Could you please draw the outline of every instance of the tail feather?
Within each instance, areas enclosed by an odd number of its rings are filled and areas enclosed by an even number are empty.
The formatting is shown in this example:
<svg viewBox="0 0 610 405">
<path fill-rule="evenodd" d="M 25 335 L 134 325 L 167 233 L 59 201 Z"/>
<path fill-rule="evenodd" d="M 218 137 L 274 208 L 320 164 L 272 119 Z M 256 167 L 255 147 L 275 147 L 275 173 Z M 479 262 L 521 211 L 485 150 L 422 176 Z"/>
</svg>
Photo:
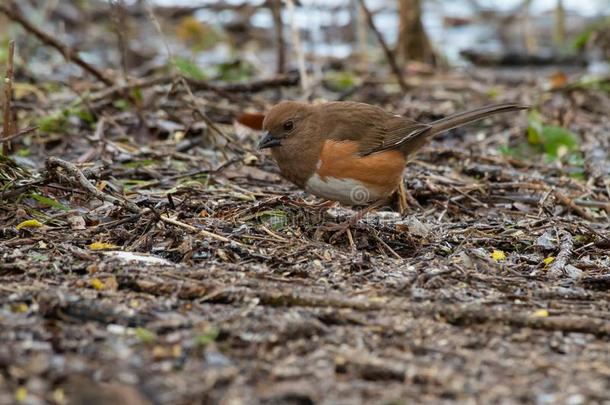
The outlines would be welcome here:
<svg viewBox="0 0 610 405">
<path fill-rule="evenodd" d="M 498 113 L 500 113 L 528 109 L 530 106 L 514 103 L 501 103 L 499 104 L 489 105 L 465 112 L 455 114 L 430 123 L 430 131 L 426 131 L 428 136 L 450 130 L 462 126 Z"/>
</svg>

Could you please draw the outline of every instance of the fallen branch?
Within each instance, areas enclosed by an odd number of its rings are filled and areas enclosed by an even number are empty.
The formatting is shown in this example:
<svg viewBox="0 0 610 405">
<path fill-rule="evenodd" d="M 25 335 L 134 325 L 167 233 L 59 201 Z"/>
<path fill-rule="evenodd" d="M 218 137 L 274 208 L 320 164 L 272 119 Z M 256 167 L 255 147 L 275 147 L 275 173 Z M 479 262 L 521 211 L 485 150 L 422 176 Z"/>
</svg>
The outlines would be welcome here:
<svg viewBox="0 0 610 405">
<path fill-rule="evenodd" d="M 119 324 L 130 327 L 143 326 L 154 320 L 155 316 L 139 313 L 131 314 L 125 311 L 121 311 L 115 304 L 107 304 L 100 300 L 83 299 L 82 297 L 71 294 L 42 293 L 36 296 L 36 300 L 40 308 L 40 312 L 45 318 L 78 321 L 93 321 L 105 324 Z"/>
<path fill-rule="evenodd" d="M 556 257 L 549 267 L 548 272 L 551 276 L 559 277 L 565 274 L 565 268 L 572 255 L 573 249 L 573 240 L 572 235 L 568 232 L 564 230 L 560 230 L 558 233 L 558 238 L 560 242 L 560 250 Z"/>
<path fill-rule="evenodd" d="M 299 75 L 295 73 L 280 75 L 267 79 L 256 80 L 248 82 L 238 83 L 230 83 L 222 85 L 215 85 L 214 87 L 226 92 L 258 92 L 273 88 L 288 86 L 296 86 L 299 82 Z M 209 86 L 210 84 L 203 81 L 189 80 L 189 83 L 193 89 L 198 89 L 198 85 Z"/>
<path fill-rule="evenodd" d="M 601 274 L 603 275 L 590 276 L 584 277 L 581 281 L 582 285 L 586 287 L 586 288 L 604 291 L 610 290 L 610 274 Z"/>
<path fill-rule="evenodd" d="M 37 37 L 43 43 L 52 47 L 59 51 L 68 61 L 73 62 L 107 85 L 111 86 L 114 84 L 112 80 L 102 73 L 100 70 L 83 60 L 76 51 L 64 43 L 41 30 L 35 25 L 24 17 L 19 10 L 17 5 L 11 0 L 4 4 L 0 4 L 0 13 L 4 14 L 10 19 L 20 24 L 23 28 Z"/>
<path fill-rule="evenodd" d="M 230 93 L 253 93 L 280 87 L 294 86 L 298 84 L 299 80 L 298 74 L 286 74 L 270 78 L 238 83 L 217 84 L 202 80 L 189 79 L 185 77 L 184 79 L 194 91 L 212 91 L 225 98 L 232 100 L 236 99 L 236 95 Z M 162 76 L 137 80 L 133 80 L 129 83 L 113 86 L 91 94 L 89 100 L 96 102 L 108 98 L 112 98 L 134 89 L 142 89 L 152 87 L 158 85 L 167 85 L 175 82 L 177 78 L 173 76 Z"/>
<path fill-rule="evenodd" d="M 558 201 L 563 205 L 574 211 L 576 213 L 583 218 L 589 221 L 595 221 L 595 218 L 590 215 L 587 211 L 578 205 L 571 199 L 562 193 L 555 189 L 553 189 L 553 192 Z"/>
<path fill-rule="evenodd" d="M 47 170 L 51 173 L 55 172 L 58 167 L 61 167 L 71 178 L 66 179 L 80 186 L 87 192 L 100 200 L 119 205 L 129 211 L 136 214 L 141 215 L 152 212 L 149 208 L 143 209 L 124 198 L 119 198 L 103 192 L 97 189 L 87 178 L 83 172 L 79 169 L 74 164 L 55 157 L 49 157 L 46 162 Z M 195 234 L 214 239 L 227 243 L 233 243 L 240 246 L 246 245 L 206 230 L 200 229 L 196 227 L 166 216 L 161 215 L 157 215 L 158 219 L 171 225 L 180 227 L 189 231 Z"/>
<path fill-rule="evenodd" d="M 142 210 L 136 205 L 130 201 L 112 196 L 97 189 L 87 178 L 80 169 L 77 168 L 74 164 L 55 157 L 51 157 L 46 160 L 46 167 L 49 173 L 54 173 L 58 167 L 61 167 L 71 178 L 87 192 L 100 200 L 119 205 L 127 209 L 128 211 L 139 214 Z"/>
</svg>

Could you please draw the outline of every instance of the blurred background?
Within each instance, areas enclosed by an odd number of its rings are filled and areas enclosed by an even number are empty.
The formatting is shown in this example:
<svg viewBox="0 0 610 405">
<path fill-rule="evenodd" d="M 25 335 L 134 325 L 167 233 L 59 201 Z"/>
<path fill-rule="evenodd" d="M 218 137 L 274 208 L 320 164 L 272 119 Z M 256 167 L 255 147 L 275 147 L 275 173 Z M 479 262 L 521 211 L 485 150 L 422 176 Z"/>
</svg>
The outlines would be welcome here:
<svg viewBox="0 0 610 405">
<path fill-rule="evenodd" d="M 357 0 L 296 0 L 282 3 L 278 0 L 151 0 L 147 1 L 115 0 L 105 1 L 28 0 L 19 2 L 22 12 L 33 22 L 81 52 L 84 59 L 92 64 L 114 68 L 121 67 L 134 76 L 146 75 L 168 64 L 168 48 L 182 73 L 195 78 L 234 81 L 297 70 L 298 61 L 294 51 L 295 34 L 298 34 L 307 69 L 315 81 L 325 77 L 339 87 L 348 87 L 357 79 L 350 74 L 373 70 L 386 63 L 386 57 Z M 366 4 L 372 16 L 375 26 L 397 58 L 402 68 L 420 71 L 475 65 L 502 67 L 559 65 L 586 68 L 591 74 L 607 74 L 610 51 L 610 1 L 606 0 L 457 0 L 369 0 Z M 25 35 L 22 28 L 0 16 L 0 38 L 5 41 L 10 36 L 19 41 L 19 57 L 27 61 L 27 72 L 38 79 L 65 77 L 80 73 L 77 67 L 65 64 L 63 57 L 52 49 L 42 47 L 37 39 Z M 161 36 L 150 18 L 152 12 L 165 35 Z M 4 45 L 0 50 L 0 61 L 5 57 L 6 49 Z"/>
</svg>

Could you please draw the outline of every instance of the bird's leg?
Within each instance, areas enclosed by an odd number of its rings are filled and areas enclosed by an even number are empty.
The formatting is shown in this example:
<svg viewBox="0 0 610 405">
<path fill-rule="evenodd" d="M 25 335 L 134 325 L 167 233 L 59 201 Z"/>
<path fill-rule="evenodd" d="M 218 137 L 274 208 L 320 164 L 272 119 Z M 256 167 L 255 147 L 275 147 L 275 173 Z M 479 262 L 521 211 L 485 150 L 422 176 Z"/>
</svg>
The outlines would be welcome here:
<svg viewBox="0 0 610 405">
<path fill-rule="evenodd" d="M 399 184 L 397 191 L 398 201 L 398 206 L 399 212 L 402 216 L 403 215 L 408 211 L 407 194 L 404 185 L 405 184 L 401 181 Z"/>
</svg>

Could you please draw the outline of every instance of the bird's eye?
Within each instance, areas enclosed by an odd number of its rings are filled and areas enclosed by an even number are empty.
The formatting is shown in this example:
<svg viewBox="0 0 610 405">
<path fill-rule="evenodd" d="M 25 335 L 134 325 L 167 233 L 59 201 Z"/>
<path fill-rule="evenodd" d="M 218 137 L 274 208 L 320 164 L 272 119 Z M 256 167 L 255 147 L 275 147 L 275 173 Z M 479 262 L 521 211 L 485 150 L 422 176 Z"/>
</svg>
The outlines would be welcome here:
<svg viewBox="0 0 610 405">
<path fill-rule="evenodd" d="M 290 131 L 294 128 L 294 124 L 293 121 L 288 121 L 283 124 L 283 129 L 286 131 Z"/>
</svg>

